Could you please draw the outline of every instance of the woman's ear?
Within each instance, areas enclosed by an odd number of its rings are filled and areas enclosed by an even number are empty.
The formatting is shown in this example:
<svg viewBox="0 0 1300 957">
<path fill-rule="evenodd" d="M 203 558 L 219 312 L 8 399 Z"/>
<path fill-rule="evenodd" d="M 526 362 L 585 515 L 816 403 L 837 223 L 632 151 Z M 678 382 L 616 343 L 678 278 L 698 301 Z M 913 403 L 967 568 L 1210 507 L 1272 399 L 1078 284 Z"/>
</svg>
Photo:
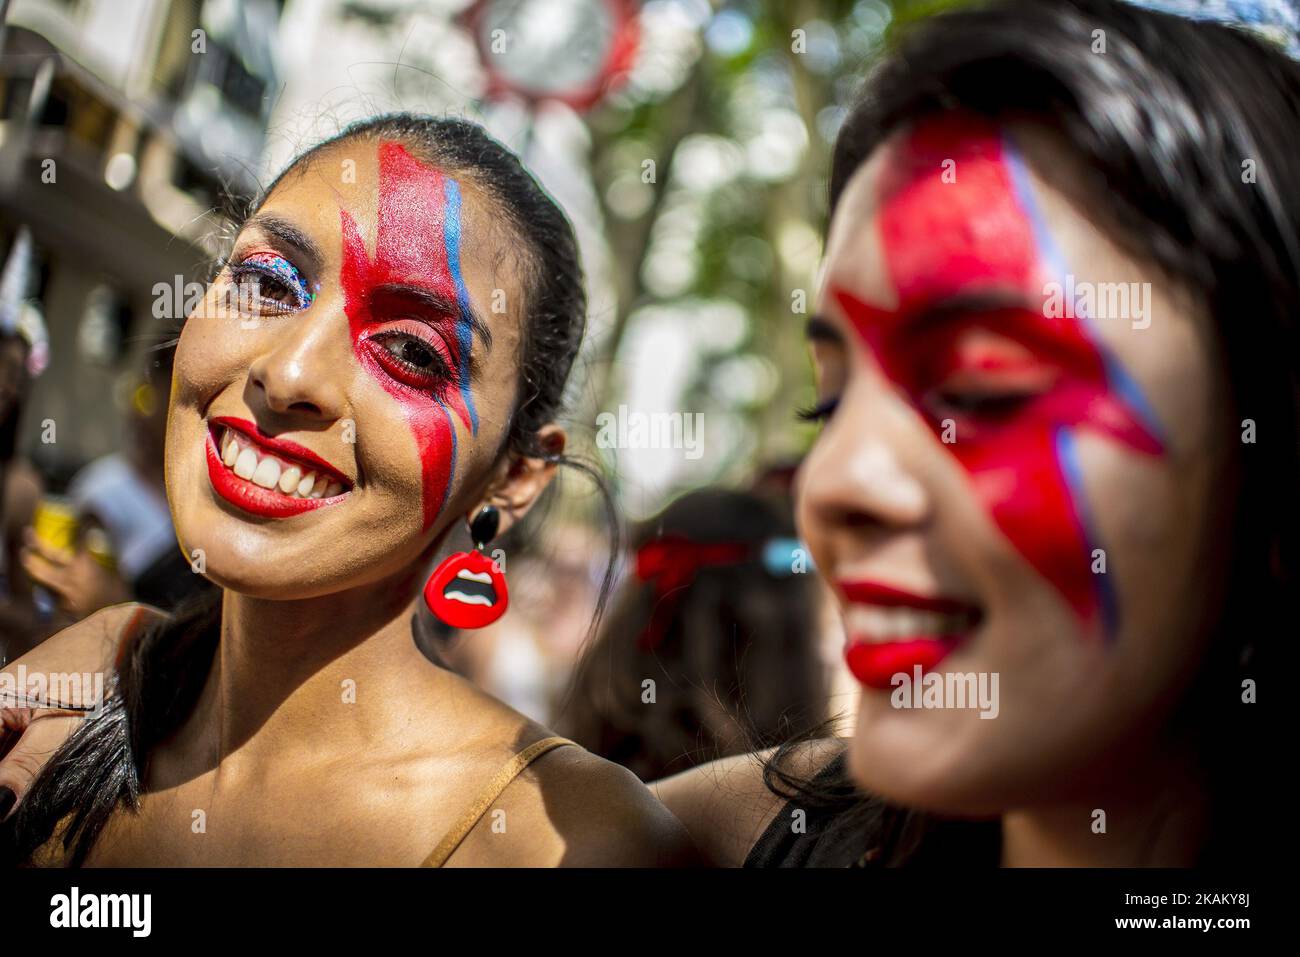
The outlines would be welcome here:
<svg viewBox="0 0 1300 957">
<path fill-rule="evenodd" d="M 537 432 L 537 447 L 541 452 L 541 456 L 526 456 L 508 452 L 498 469 L 498 473 L 489 486 L 483 504 L 494 504 L 502 514 L 498 536 L 503 534 L 524 516 L 537 500 L 555 476 L 559 461 L 567 442 L 567 434 L 559 424 L 550 423 Z"/>
</svg>

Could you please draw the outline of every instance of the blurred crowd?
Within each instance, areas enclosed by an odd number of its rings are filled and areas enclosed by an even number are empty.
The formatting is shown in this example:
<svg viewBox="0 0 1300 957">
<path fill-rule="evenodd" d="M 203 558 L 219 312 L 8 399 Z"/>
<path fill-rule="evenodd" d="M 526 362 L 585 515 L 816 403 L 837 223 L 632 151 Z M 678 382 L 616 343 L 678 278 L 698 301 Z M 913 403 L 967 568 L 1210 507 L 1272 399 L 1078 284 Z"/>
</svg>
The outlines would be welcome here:
<svg viewBox="0 0 1300 957">
<path fill-rule="evenodd" d="M 0 485 L 3 489 L 3 548 L 0 553 L 0 659 L 12 660 L 55 632 L 109 605 L 134 600 L 169 609 L 199 590 L 211 587 L 179 550 L 172 527 L 164 486 L 163 455 L 172 350 L 147 350 L 145 364 L 130 377 L 124 447 L 86 463 L 67 477 L 41 470 L 18 452 L 17 427 L 30 378 L 33 343 L 21 330 L 0 336 L 5 362 L 0 373 Z"/>
</svg>

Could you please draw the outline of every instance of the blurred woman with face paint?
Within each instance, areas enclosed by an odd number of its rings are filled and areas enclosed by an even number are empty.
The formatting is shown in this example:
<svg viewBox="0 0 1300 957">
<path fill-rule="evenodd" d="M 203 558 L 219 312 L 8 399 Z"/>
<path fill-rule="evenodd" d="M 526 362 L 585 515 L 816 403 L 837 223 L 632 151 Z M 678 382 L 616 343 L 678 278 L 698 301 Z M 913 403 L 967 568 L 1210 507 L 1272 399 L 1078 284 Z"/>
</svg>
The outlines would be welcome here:
<svg viewBox="0 0 1300 957">
<path fill-rule="evenodd" d="M 30 783 L 5 825 L 9 859 L 44 865 L 325 865 L 652 864 L 673 862 L 686 844 L 684 832 L 631 773 L 571 745 L 422 656 L 413 635 L 416 609 L 433 559 L 454 527 L 468 521 L 481 545 L 524 516 L 564 461 L 565 433 L 554 421 L 585 323 L 585 301 L 573 228 L 514 156 L 471 123 L 402 115 L 370 120 L 303 154 L 272 184 L 242 227 L 206 297 L 187 318 L 176 351 L 165 450 L 167 495 L 181 549 L 194 568 L 221 587 L 217 599 L 163 617 L 144 606 L 113 606 L 51 640 L 48 654 L 86 656 L 112 670 L 116 687 L 102 715 L 85 720 L 33 784 L 21 777 L 76 718 L 8 715 L 13 749 L 30 760 L 3 762 L 8 804 Z M 460 617 L 486 618 L 505 597 L 490 570 L 457 576 L 428 601 L 460 603 Z M 207 827 L 192 828 L 197 808 Z"/>
<path fill-rule="evenodd" d="M 785 747 L 762 770 L 747 758 L 662 781 L 656 789 L 717 862 L 758 866 L 922 864 L 1186 865 L 1266 856 L 1271 767 L 1254 690 L 1288 627 L 1296 585 L 1300 443 L 1297 439 L 1300 167 L 1293 141 L 1300 124 L 1300 65 L 1250 33 L 1099 0 L 1004 3 L 925 21 L 875 71 L 837 139 L 830 185 L 831 220 L 818 316 L 809 323 L 823 429 L 801 472 L 798 517 L 803 537 L 841 602 L 849 665 L 863 688 L 852 740 Z M 789 826 L 794 808 L 807 811 L 806 834 Z"/>
</svg>

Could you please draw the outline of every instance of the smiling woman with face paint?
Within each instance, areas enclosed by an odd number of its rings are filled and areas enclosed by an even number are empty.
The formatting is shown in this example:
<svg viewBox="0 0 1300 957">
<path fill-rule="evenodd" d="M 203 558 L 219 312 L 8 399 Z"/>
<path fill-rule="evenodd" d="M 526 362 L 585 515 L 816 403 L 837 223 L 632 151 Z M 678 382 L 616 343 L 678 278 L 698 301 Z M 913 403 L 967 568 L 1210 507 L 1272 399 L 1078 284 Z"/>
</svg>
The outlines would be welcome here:
<svg viewBox="0 0 1300 957">
<path fill-rule="evenodd" d="M 11 858 L 45 864 L 182 865 L 656 864 L 677 860 L 686 835 L 631 774 L 566 743 L 422 656 L 412 637 L 413 614 L 432 559 L 455 524 L 496 511 L 485 539 L 519 519 L 543 491 L 562 459 L 565 433 L 553 422 L 586 319 L 573 229 L 513 156 L 471 123 L 398 115 L 364 123 L 298 158 L 274 184 L 242 227 L 206 297 L 188 316 L 177 348 L 166 447 L 167 492 L 181 548 L 221 590 L 220 604 L 160 620 L 127 605 L 107 610 L 53 641 L 88 649 L 121 645 L 116 692 L 103 716 L 86 721 L 26 794 L 8 823 Z M 469 574 L 432 599 L 474 606 L 505 601 Z"/>
<path fill-rule="evenodd" d="M 1297 310 L 1300 306 L 1300 168 L 1293 146 L 1300 119 L 1300 66 L 1249 35 L 1100 0 L 1012 3 L 937 18 L 919 27 L 874 73 L 837 139 L 830 191 L 832 213 L 819 313 L 809 324 L 823 429 L 800 473 L 798 522 L 818 568 L 838 594 L 848 637 L 846 660 L 864 688 L 851 742 L 785 748 L 767 761 L 763 779 L 746 760 L 661 782 L 656 789 L 716 861 L 764 866 L 887 864 L 1183 865 L 1267 856 L 1269 766 L 1251 684 L 1265 679 L 1272 644 L 1287 639 L 1297 576 Z M 806 813 L 806 832 L 790 828 L 791 812 Z M 764 809 L 736 821 L 736 806 Z"/>
</svg>

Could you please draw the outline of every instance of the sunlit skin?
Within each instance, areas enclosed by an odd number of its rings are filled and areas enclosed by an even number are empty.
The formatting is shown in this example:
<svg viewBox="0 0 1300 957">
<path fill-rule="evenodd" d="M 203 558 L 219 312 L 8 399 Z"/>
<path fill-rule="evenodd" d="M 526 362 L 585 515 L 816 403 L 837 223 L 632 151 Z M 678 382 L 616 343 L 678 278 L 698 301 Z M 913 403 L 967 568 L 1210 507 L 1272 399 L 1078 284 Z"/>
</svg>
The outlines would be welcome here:
<svg viewBox="0 0 1300 957">
<path fill-rule="evenodd" d="M 459 339 L 458 319 L 423 300 L 444 292 L 424 275 L 390 275 L 366 303 L 349 309 L 345 246 L 344 215 L 368 238 L 367 252 L 374 261 L 378 213 L 379 150 L 319 156 L 306 172 L 290 173 L 243 231 L 228 258 L 235 265 L 250 255 L 283 257 L 294 265 L 315 297 L 307 308 L 279 312 L 269 305 L 264 316 L 218 317 L 232 281 L 229 267 L 184 328 L 178 350 L 168 434 L 168 489 L 180 541 L 187 554 L 203 548 L 210 578 L 244 593 L 289 598 L 307 597 L 414 571 L 412 563 L 456 517 L 465 515 L 481 495 L 515 400 L 514 388 L 477 389 L 478 436 L 460 415 L 446 415 L 437 388 L 421 390 L 385 373 L 358 337 L 417 335 L 431 348 Z M 267 433 L 293 439 L 336 467 L 354 485 L 343 501 L 285 521 L 251 521 L 211 491 L 205 462 L 171 451 L 202 439 L 210 419 L 218 415 L 252 419 Z M 473 310 L 481 316 L 497 287 L 515 302 L 523 300 L 517 277 L 494 267 L 495 245 L 504 237 L 485 214 L 480 225 L 473 217 L 488 201 L 466 183 L 460 265 Z M 516 324 L 494 326 L 490 350 L 476 342 L 470 388 L 483 382 L 513 383 L 519 343 Z M 313 240 L 323 258 L 318 267 L 271 231 L 258 228 L 259 222 L 288 223 Z M 413 405 L 446 429 L 426 456 L 409 419 Z M 338 173 L 345 158 L 357 162 L 356 183 L 346 182 Z M 439 519 L 426 530 L 425 489 L 438 502 L 432 511 Z M 428 225 L 408 224 L 409 241 L 422 245 Z M 426 475 L 429 458 L 437 458 L 443 469 Z M 428 490 L 431 478 L 447 486 Z M 452 469 L 451 443 L 459 450 Z"/>
<path fill-rule="evenodd" d="M 978 621 L 937 663 L 936 672 L 998 672 L 1001 713 L 986 721 L 974 710 L 893 708 L 889 688 L 865 686 L 849 753 L 849 768 L 860 786 L 906 805 L 955 815 L 1004 815 L 1007 860 L 1045 863 L 1094 858 L 1123 863 L 1166 817 L 1155 852 L 1193 852 L 1201 809 L 1189 744 L 1164 737 L 1169 712 L 1199 662 L 1222 577 L 1216 569 L 1227 519 L 1215 505 L 1232 489 L 1230 415 L 1224 374 L 1215 362 L 1209 320 L 1180 288 L 1122 251 L 1087 213 L 1097 195 L 1052 136 L 1022 125 L 1000 131 L 953 116 L 892 138 L 851 179 L 832 222 L 818 321 L 810 324 L 820 399 L 838 400 L 801 472 L 799 522 L 820 571 L 837 587 L 850 634 L 860 614 L 840 583 L 872 580 L 924 598 L 952 599 L 979 610 Z M 1151 283 L 1148 329 L 1117 318 L 1091 323 L 1084 332 L 1043 317 L 1044 282 L 1053 278 L 1045 236 L 1078 281 Z M 970 238 L 962 263 L 943 262 L 944 237 L 898 226 L 918 194 L 951 190 L 942 225 Z M 1003 148 L 1023 165 L 1025 194 L 1013 203 L 988 181 L 982 202 L 962 206 L 962 179 Z M 1090 568 L 1095 547 L 1105 547 L 1109 625 L 1079 571 Z M 1074 471 L 1067 482 L 1052 457 L 1047 426 L 1070 434 Z M 956 184 L 945 184 L 936 142 L 957 155 Z M 1091 840 L 1091 808 L 1111 815 L 1107 841 Z M 938 421 L 954 421 L 956 442 L 944 443 Z M 1108 379 L 1093 360 L 1103 352 L 1116 364 Z M 1161 803 L 1160 792 L 1180 795 L 1174 811 Z M 986 293 L 999 301 L 992 307 L 972 304 Z"/>
<path fill-rule="evenodd" d="M 518 240 L 503 229 L 495 203 L 471 179 L 433 168 L 400 144 L 355 140 L 329 147 L 287 175 L 241 232 L 221 274 L 186 323 L 177 351 L 166 446 L 167 491 L 181 547 L 224 589 L 221 642 L 208 683 L 187 723 L 153 754 L 141 814 L 117 816 L 92 853 L 90 864 L 418 865 L 509 757 L 548 732 L 420 654 L 409 625 L 421 585 L 445 533 L 489 502 L 502 510 L 502 531 L 525 513 L 554 474 L 555 464 L 509 454 L 503 448 L 516 393 L 524 296 Z M 630 773 L 571 746 L 544 755 L 492 805 L 508 814 L 508 834 L 493 833 L 488 815 L 453 856 L 450 864 L 645 864 L 670 861 L 684 847 L 681 829 Z M 214 485 L 212 422 L 251 422 L 247 429 L 324 462 L 344 481 L 342 491 L 288 517 L 271 518 L 239 506 L 238 477 Z M 120 607 L 93 617 L 51 642 L 54 650 L 111 644 L 126 617 Z M 249 279 L 246 265 L 260 269 L 256 315 L 222 313 L 233 289 Z M 565 434 L 553 424 L 540 436 L 544 449 L 561 452 Z M 512 306 L 504 316 L 486 310 L 498 288 Z M 455 249 L 442 241 L 452 213 L 460 224 Z M 207 832 L 195 837 L 193 809 L 203 810 Z M 449 361 L 431 376 L 428 350 Z M 491 327 L 472 334 L 466 314 Z M 252 489 L 253 504 L 274 493 Z"/>
</svg>

